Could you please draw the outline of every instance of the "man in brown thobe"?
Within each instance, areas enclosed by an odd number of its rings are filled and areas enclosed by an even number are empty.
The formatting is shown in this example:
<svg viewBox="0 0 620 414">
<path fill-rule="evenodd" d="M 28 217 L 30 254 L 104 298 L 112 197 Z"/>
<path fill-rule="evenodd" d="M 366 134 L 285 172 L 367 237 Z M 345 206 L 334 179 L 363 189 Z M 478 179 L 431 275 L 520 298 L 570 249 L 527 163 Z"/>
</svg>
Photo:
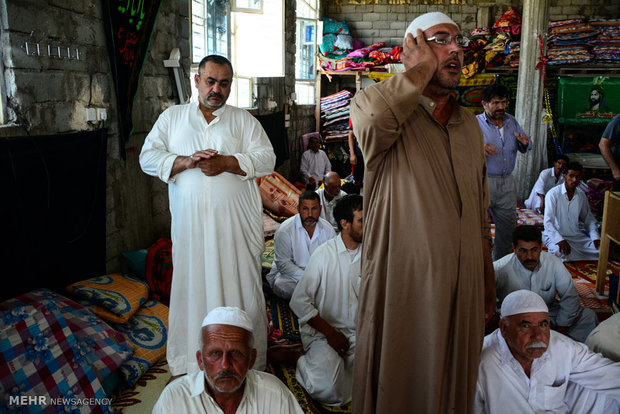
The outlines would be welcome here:
<svg viewBox="0 0 620 414">
<path fill-rule="evenodd" d="M 358 92 L 351 103 L 352 122 L 366 161 L 364 196 L 365 226 L 362 248 L 362 276 L 357 325 L 357 345 L 354 368 L 353 413 L 468 413 L 472 409 L 485 321 L 493 313 L 495 298 L 493 270 L 490 254 L 490 234 L 487 211 L 489 201 L 483 137 L 475 116 L 457 104 L 450 94 L 459 82 L 463 60 L 462 46 L 467 43 L 452 20 L 442 13 L 428 13 L 411 22 L 401 55 L 407 71 Z"/>
</svg>

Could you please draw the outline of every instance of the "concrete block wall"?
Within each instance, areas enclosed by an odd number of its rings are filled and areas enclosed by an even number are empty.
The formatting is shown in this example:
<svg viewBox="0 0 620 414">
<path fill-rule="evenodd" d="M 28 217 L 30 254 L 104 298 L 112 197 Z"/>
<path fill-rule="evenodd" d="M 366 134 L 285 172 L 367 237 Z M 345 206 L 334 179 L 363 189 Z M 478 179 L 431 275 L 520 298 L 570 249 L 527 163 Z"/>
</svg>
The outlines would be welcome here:
<svg viewBox="0 0 620 414">
<path fill-rule="evenodd" d="M 144 138 L 163 109 L 177 102 L 173 73 L 162 65 L 173 47 L 180 47 L 183 58 L 189 56 L 188 0 L 168 0 L 163 2 L 156 23 L 133 107 L 134 134 L 125 146 L 127 157 L 123 160 L 119 143 L 117 108 L 104 31 L 101 1 L 76 0 L 69 2 L 54 0 L 0 0 L 0 21 L 2 32 L 3 91 L 6 95 L 9 125 L 0 125 L 0 136 L 26 136 L 25 128 L 32 135 L 51 135 L 64 132 L 87 130 L 95 127 L 86 122 L 86 107 L 107 108 L 108 120 L 104 122 L 108 130 L 106 208 L 106 254 L 108 271 L 127 271 L 119 253 L 147 247 L 159 237 L 170 235 L 170 219 L 167 206 L 167 186 L 145 175 L 140 169 L 137 160 Z M 79 50 L 80 60 L 54 57 L 25 55 L 25 41 L 32 45 L 39 44 L 46 55 L 48 45 Z M 182 62 L 184 71 L 189 72 L 188 58 Z"/>
<path fill-rule="evenodd" d="M 352 36 L 361 40 L 366 46 L 383 40 L 387 46 L 402 45 L 402 41 L 405 30 L 411 21 L 420 14 L 433 11 L 440 11 L 446 13 L 459 25 L 464 33 L 468 33 L 475 28 L 487 24 L 478 22 L 477 15 L 482 4 L 491 8 L 494 23 L 511 5 L 518 11 L 522 11 L 523 1 L 500 0 L 482 2 L 473 0 L 469 0 L 463 5 L 454 5 L 445 0 L 442 5 L 424 5 L 421 0 L 411 0 L 409 4 L 388 4 L 388 0 L 378 0 L 372 4 L 352 4 L 347 0 L 334 1 L 330 0 L 323 0 L 322 5 L 322 16 L 346 21 L 349 26 Z M 579 18 L 618 18 L 620 14 L 620 2 L 616 1 L 596 0 L 551 0 L 549 10 L 550 20 L 557 20 Z"/>
</svg>

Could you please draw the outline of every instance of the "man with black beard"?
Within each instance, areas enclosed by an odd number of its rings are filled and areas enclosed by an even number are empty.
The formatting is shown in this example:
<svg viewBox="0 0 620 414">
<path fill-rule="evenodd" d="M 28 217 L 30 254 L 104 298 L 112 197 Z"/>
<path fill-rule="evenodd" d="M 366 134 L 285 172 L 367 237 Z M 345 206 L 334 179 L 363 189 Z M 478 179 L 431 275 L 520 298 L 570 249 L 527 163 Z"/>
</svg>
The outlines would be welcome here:
<svg viewBox="0 0 620 414">
<path fill-rule="evenodd" d="M 290 299 L 293 292 L 304 271 L 310 257 L 316 248 L 337 235 L 328 221 L 320 217 L 321 208 L 319 195 L 313 191 L 305 191 L 299 197 L 298 209 L 299 213 L 285 220 L 276 231 L 274 238 L 274 259 L 271 270 L 266 277 L 275 294 L 284 299 Z"/>
<path fill-rule="evenodd" d="M 490 207 L 495 228 L 494 248 L 492 254 L 493 260 L 497 260 L 510 253 L 511 249 L 511 236 L 516 225 L 517 215 L 516 209 L 517 205 L 516 185 L 515 178 L 511 175 L 514 169 L 517 151 L 524 153 L 532 148 L 532 143 L 514 117 L 506 112 L 508 91 L 503 85 L 493 84 L 484 89 L 482 97 L 483 113 L 476 116 L 484 136 L 484 151 L 487 163 L 487 171 L 489 179 Z"/>
<path fill-rule="evenodd" d="M 363 231 L 363 201 L 360 195 L 346 195 L 337 202 L 333 212 L 340 234 L 317 248 L 310 258 L 304 273 L 291 298 L 290 306 L 299 319 L 301 336 L 305 354 L 297 362 L 296 378 L 312 397 L 326 404 L 339 405 L 350 402 L 352 389 L 352 373 L 355 345 L 355 323 L 360 275 L 361 246 Z"/>
</svg>

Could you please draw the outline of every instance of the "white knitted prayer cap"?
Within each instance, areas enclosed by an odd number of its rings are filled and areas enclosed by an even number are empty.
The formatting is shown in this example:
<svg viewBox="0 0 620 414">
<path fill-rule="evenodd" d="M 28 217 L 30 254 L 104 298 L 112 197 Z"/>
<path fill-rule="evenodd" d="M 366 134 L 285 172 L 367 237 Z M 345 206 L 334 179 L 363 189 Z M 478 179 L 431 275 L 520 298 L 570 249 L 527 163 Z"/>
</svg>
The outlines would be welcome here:
<svg viewBox="0 0 620 414">
<path fill-rule="evenodd" d="M 456 26 L 458 29 L 458 26 L 450 17 L 445 14 L 441 12 L 430 12 L 419 16 L 412 21 L 405 32 L 404 37 L 410 32 L 415 39 L 417 35 L 417 29 L 424 31 L 436 25 L 441 24 L 450 24 Z"/>
<path fill-rule="evenodd" d="M 500 313 L 502 318 L 505 317 L 517 314 L 539 312 L 544 312 L 548 313 L 548 307 L 542 298 L 536 293 L 525 289 L 512 292 L 503 299 Z"/>
<path fill-rule="evenodd" d="M 253 333 L 253 324 L 246 312 L 236 307 L 218 307 L 213 309 L 207 314 L 202 323 L 202 327 L 215 324 L 230 325 L 239 327 Z"/>
</svg>

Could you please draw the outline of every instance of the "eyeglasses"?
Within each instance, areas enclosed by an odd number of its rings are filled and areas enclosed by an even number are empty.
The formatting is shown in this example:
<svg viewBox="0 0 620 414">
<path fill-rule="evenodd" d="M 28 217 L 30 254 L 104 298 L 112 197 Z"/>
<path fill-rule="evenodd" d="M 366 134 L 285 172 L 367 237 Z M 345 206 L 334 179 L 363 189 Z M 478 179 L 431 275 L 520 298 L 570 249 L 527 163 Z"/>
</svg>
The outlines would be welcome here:
<svg viewBox="0 0 620 414">
<path fill-rule="evenodd" d="M 427 42 L 433 41 L 440 45 L 449 45 L 454 38 L 456 44 L 461 47 L 466 47 L 470 44 L 470 39 L 461 35 L 452 36 L 446 33 L 437 33 L 436 35 L 426 39 Z"/>
</svg>

